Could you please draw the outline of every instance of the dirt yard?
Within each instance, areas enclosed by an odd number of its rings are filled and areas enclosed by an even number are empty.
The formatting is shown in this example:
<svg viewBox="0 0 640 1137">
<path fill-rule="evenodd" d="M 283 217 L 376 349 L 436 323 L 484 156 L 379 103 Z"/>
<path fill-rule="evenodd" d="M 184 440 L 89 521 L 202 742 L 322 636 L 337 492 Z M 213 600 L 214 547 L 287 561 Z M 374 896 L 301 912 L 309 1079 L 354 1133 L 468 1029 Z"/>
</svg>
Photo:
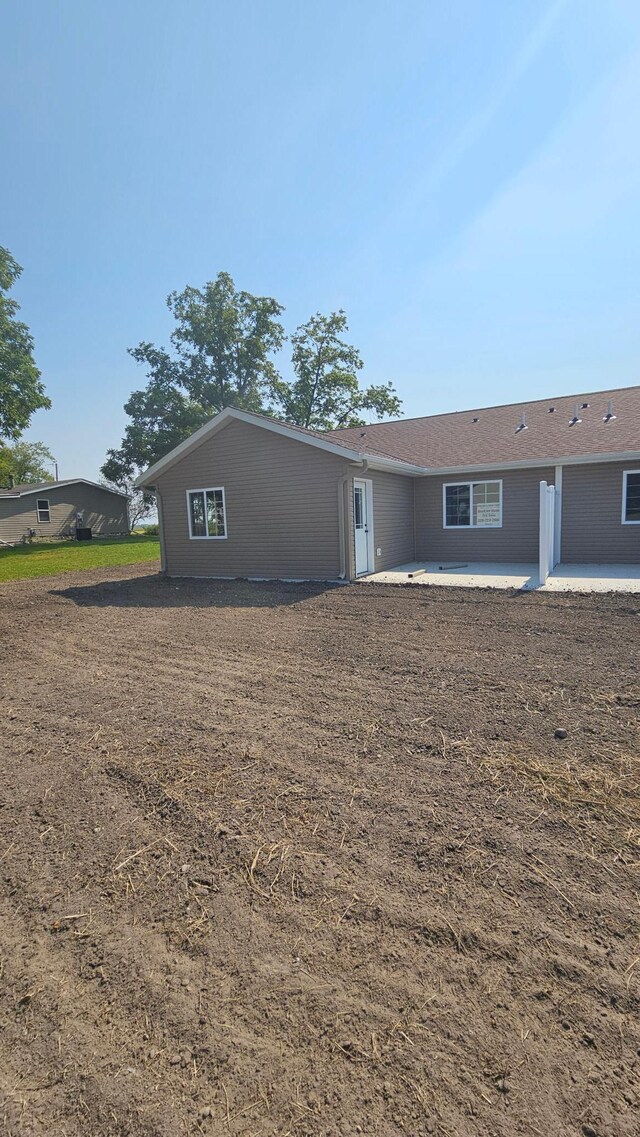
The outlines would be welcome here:
<svg viewBox="0 0 640 1137">
<path fill-rule="evenodd" d="M 1 723 L 0 856 L 0 1125 L 6 1135 L 104 1136 L 337 1137 L 437 1134 L 441 1137 L 636 1137 L 640 1131 L 639 884 L 640 597 L 517 594 L 381 586 L 336 588 L 161 580 L 146 565 L 10 584 L 0 590 Z"/>
</svg>

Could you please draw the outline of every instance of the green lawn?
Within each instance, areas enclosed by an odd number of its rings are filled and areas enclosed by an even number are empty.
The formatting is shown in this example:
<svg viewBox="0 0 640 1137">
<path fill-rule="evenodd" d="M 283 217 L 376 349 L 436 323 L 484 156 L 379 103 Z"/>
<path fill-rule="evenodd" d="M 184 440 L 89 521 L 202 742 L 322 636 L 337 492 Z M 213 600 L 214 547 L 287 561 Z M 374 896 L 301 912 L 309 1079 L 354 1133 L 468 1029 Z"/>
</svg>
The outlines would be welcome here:
<svg viewBox="0 0 640 1137">
<path fill-rule="evenodd" d="M 86 542 L 66 541 L 17 546 L 13 548 L 0 548 L 0 582 L 22 579 L 105 566 L 129 564 L 157 560 L 161 556 L 158 537 L 132 536 L 117 538 L 104 538 Z"/>
</svg>

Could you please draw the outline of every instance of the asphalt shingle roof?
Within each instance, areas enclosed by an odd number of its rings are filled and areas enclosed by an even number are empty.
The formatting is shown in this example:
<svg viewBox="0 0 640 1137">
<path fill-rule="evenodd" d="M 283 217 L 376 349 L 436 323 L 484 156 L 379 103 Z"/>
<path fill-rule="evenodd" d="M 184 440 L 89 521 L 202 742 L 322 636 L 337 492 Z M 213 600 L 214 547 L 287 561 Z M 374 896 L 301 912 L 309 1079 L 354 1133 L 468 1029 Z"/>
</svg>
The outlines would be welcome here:
<svg viewBox="0 0 640 1137">
<path fill-rule="evenodd" d="M 6 498 L 17 497 L 25 494 L 36 493 L 57 488 L 79 484 L 84 484 L 121 496 L 128 496 L 122 492 L 82 478 L 77 478 L 73 479 L 67 479 L 38 483 L 27 483 L 17 484 L 10 488 L 6 487 L 0 488 L 0 497 Z"/>
<path fill-rule="evenodd" d="M 561 459 L 614 453 L 640 451 L 640 386 L 476 409 L 410 419 L 405 419 L 327 432 L 324 437 L 366 453 L 390 457 L 430 468 L 475 467 L 505 463 Z M 606 422 L 609 401 L 611 401 L 613 417 Z M 525 429 L 518 430 L 524 414 Z M 581 421 L 570 424 L 576 414 Z"/>
</svg>

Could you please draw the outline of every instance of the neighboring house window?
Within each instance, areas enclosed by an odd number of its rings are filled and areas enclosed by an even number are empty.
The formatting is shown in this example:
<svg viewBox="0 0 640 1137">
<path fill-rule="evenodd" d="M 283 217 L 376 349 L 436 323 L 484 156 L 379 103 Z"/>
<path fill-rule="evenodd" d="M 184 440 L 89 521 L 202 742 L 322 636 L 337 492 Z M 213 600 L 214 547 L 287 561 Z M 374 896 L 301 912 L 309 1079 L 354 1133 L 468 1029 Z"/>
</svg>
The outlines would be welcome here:
<svg viewBox="0 0 640 1137">
<path fill-rule="evenodd" d="M 468 482 L 443 485 L 443 528 L 497 528 L 502 526 L 502 481 Z"/>
<path fill-rule="evenodd" d="M 37 519 L 39 523 L 49 523 L 51 519 L 50 516 L 50 508 L 48 499 L 37 499 L 36 505 L 37 509 Z"/>
<path fill-rule="evenodd" d="M 622 520 L 623 524 L 640 524 L 640 470 L 635 470 L 631 471 L 625 471 L 623 475 L 623 487 Z"/>
<path fill-rule="evenodd" d="M 220 539 L 226 537 L 226 517 L 224 493 L 224 488 L 212 488 L 207 489 L 187 491 L 189 527 L 190 539 Z"/>
</svg>

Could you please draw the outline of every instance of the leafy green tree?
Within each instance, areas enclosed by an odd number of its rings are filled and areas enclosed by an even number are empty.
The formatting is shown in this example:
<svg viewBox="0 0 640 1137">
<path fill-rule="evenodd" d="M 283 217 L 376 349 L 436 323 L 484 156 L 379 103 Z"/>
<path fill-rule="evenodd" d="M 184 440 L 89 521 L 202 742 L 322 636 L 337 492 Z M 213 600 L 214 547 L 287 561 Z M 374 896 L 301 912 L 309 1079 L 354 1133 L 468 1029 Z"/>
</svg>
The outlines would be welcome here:
<svg viewBox="0 0 640 1137">
<path fill-rule="evenodd" d="M 51 452 L 43 443 L 18 441 L 12 446 L 5 446 L 0 443 L 0 485 L 6 486 L 11 476 L 16 484 L 34 484 L 53 481 L 52 467 L 55 461 Z"/>
<path fill-rule="evenodd" d="M 40 381 L 40 374 L 33 357 L 33 339 L 26 324 L 15 318 L 20 306 L 8 294 L 23 270 L 6 248 L 0 246 L 0 438 L 16 440 L 27 427 L 33 414 L 39 409 L 49 408 L 51 404 Z"/>
<path fill-rule="evenodd" d="M 346 314 L 341 310 L 326 317 L 318 313 L 298 328 L 292 336 L 292 365 L 295 377 L 291 383 L 277 377 L 272 384 L 272 393 L 277 404 L 279 416 L 287 421 L 304 427 L 321 431 L 364 424 L 363 412 L 373 412 L 380 418 L 400 415 L 401 402 L 390 383 L 360 388 L 357 373 L 364 367 L 359 351 L 340 337 L 348 328 Z"/>
<path fill-rule="evenodd" d="M 103 477 L 102 483 L 107 488 L 117 490 L 127 494 L 128 500 L 129 532 L 138 526 L 140 522 L 155 514 L 156 505 L 154 495 L 135 486 L 133 480 L 125 478 L 115 482 Z M 108 461 L 103 469 L 109 465 Z"/>
<path fill-rule="evenodd" d="M 283 309 L 274 299 L 237 291 L 230 275 L 222 272 L 202 289 L 189 287 L 169 295 L 167 304 L 177 323 L 171 335 L 171 351 L 144 341 L 130 351 L 132 357 L 147 368 L 148 383 L 144 390 L 134 391 L 124 408 L 130 419 L 120 448 L 109 450 L 101 473 L 114 484 L 121 485 L 164 455 L 227 405 L 260 412 L 277 374 L 271 357 L 284 343 L 284 330 L 278 319 Z"/>
</svg>

